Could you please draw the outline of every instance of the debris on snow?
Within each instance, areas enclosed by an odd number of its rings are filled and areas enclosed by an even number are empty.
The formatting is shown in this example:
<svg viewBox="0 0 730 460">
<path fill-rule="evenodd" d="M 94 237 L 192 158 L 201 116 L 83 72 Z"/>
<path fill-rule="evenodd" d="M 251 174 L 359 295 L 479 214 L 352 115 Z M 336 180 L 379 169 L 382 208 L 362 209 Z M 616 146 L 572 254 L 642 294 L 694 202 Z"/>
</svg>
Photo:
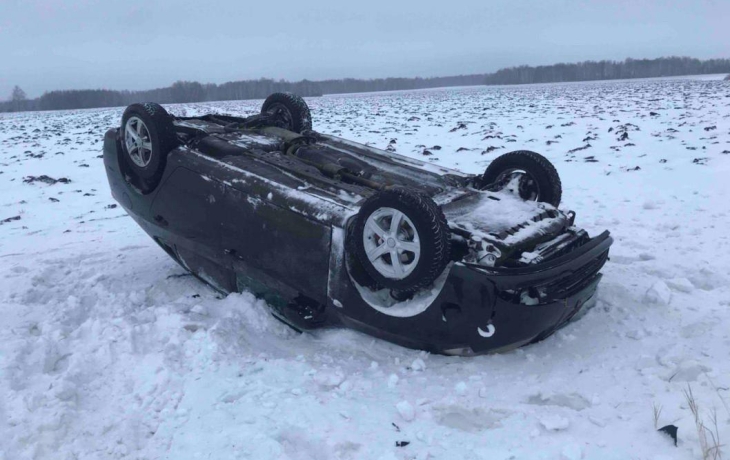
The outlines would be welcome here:
<svg viewBox="0 0 730 460">
<path fill-rule="evenodd" d="M 658 432 L 662 433 L 666 435 L 673 440 L 675 447 L 677 446 L 678 442 L 678 427 L 675 425 L 667 425 L 658 429 Z"/>
<path fill-rule="evenodd" d="M 14 216 L 12 217 L 6 218 L 0 221 L 0 225 L 7 223 L 14 222 L 12 221 L 17 221 L 21 219 L 21 217 L 19 214 L 18 216 Z"/>
<path fill-rule="evenodd" d="M 41 182 L 49 185 L 53 185 L 57 183 L 67 184 L 71 182 L 71 180 L 65 177 L 63 177 L 56 179 L 46 175 L 42 175 L 40 176 L 28 176 L 23 179 L 23 182 L 31 184 L 35 182 Z"/>
</svg>

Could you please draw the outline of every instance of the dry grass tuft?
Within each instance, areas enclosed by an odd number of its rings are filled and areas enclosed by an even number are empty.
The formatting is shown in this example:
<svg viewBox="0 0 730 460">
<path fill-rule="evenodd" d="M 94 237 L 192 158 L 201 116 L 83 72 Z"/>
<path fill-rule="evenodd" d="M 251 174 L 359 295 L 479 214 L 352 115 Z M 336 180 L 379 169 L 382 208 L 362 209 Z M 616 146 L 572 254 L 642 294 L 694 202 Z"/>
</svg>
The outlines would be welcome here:
<svg viewBox="0 0 730 460">
<path fill-rule="evenodd" d="M 653 405 L 653 412 L 654 428 L 658 430 L 659 428 L 659 421 L 661 414 L 662 410 L 662 406 L 661 405 L 657 406 L 655 402 Z"/>
<path fill-rule="evenodd" d="M 713 408 L 710 418 L 710 426 L 706 425 L 701 416 L 699 407 L 693 394 L 691 386 L 688 384 L 687 389 L 684 390 L 684 394 L 695 422 L 702 454 L 703 460 L 720 460 L 722 457 L 720 440 L 718 427 L 716 410 Z"/>
</svg>

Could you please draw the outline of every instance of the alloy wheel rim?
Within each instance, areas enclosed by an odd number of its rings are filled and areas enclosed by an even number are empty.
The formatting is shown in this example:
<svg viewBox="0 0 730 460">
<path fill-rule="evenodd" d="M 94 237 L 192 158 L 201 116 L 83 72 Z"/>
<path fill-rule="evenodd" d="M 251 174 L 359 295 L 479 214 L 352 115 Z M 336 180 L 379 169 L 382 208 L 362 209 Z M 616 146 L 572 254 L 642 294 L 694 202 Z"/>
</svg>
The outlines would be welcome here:
<svg viewBox="0 0 730 460">
<path fill-rule="evenodd" d="M 394 208 L 382 207 L 373 212 L 366 220 L 363 233 L 363 242 L 367 258 L 376 270 L 385 277 L 391 279 L 402 279 L 410 275 L 417 266 L 421 253 L 421 246 L 418 233 L 411 219 L 401 211 Z"/>
<path fill-rule="evenodd" d="M 152 152 L 153 146 L 149 130 L 144 122 L 138 117 L 130 117 L 125 124 L 125 144 L 129 157 L 136 166 L 143 168 L 147 167 L 150 163 L 152 159 Z"/>
</svg>

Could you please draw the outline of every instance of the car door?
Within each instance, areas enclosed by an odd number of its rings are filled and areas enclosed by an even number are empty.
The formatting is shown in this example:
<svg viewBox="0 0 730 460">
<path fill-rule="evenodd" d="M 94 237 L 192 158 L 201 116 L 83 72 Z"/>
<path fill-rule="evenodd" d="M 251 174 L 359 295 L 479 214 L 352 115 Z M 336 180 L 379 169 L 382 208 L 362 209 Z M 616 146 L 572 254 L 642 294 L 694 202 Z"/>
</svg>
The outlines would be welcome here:
<svg viewBox="0 0 730 460">
<path fill-rule="evenodd" d="M 220 202 L 222 201 L 224 189 L 220 184 L 184 167 L 178 167 L 164 182 L 152 205 L 152 214 L 155 221 L 170 231 L 188 241 L 190 245 L 197 245 L 209 248 L 217 252 L 220 247 Z"/>
<path fill-rule="evenodd" d="M 224 292 L 235 290 L 235 286 L 228 262 L 221 247 L 222 208 L 224 200 L 225 187 L 219 182 L 184 167 L 177 167 L 160 186 L 160 189 L 152 204 L 152 217 L 161 230 L 161 238 L 167 247 L 173 248 L 174 256 L 189 270 L 219 290 Z"/>
<path fill-rule="evenodd" d="M 290 297 L 302 294 L 321 303 L 326 303 L 327 285 L 329 266 L 331 229 L 329 225 L 321 223 L 294 210 L 284 202 L 279 201 L 270 194 L 260 197 L 255 189 L 227 187 L 223 202 L 222 247 L 229 256 L 241 288 L 252 290 L 258 295 L 264 295 L 259 291 L 264 285 Z"/>
</svg>

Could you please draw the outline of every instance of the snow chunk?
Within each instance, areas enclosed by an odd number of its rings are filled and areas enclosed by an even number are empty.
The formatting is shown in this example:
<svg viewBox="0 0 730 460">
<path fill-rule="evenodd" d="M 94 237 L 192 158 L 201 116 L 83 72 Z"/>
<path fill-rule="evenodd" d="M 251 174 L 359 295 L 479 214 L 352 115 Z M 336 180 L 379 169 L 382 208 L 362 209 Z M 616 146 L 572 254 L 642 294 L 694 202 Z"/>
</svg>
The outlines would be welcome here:
<svg viewBox="0 0 730 460">
<path fill-rule="evenodd" d="M 426 369 L 426 365 L 424 361 L 422 359 L 418 358 L 412 362 L 411 366 L 410 366 L 412 370 L 417 371 L 422 371 Z"/>
<path fill-rule="evenodd" d="M 576 393 L 564 394 L 549 394 L 539 393 L 529 397 L 528 402 L 529 404 L 550 406 L 566 407 L 578 411 L 586 409 L 592 405 L 590 401 L 582 395 Z"/>
<path fill-rule="evenodd" d="M 404 400 L 396 404 L 396 408 L 403 420 L 409 422 L 415 420 L 415 409 L 408 401 Z"/>
<path fill-rule="evenodd" d="M 679 364 L 674 371 L 665 376 L 665 380 L 675 382 L 692 382 L 697 380 L 699 376 L 706 372 L 710 372 L 712 369 L 694 360 L 686 360 Z"/>
<path fill-rule="evenodd" d="M 579 460 L 583 458 L 583 454 L 581 446 L 575 443 L 570 443 L 563 448 L 561 452 L 561 457 L 566 460 Z"/>
<path fill-rule="evenodd" d="M 691 293 L 694 289 L 694 285 L 686 278 L 674 278 L 666 281 L 668 287 L 676 291 L 687 293 Z"/>
<path fill-rule="evenodd" d="M 559 415 L 549 415 L 540 419 L 540 423 L 546 430 L 551 431 L 561 431 L 566 429 L 570 426 L 570 421 L 566 418 Z"/>
<path fill-rule="evenodd" d="M 660 280 L 653 284 L 647 291 L 644 297 L 644 303 L 649 304 L 654 304 L 664 306 L 668 305 L 670 303 L 672 294 L 669 288 L 666 283 Z"/>
<path fill-rule="evenodd" d="M 204 316 L 208 315 L 208 309 L 204 306 L 200 304 L 196 304 L 190 311 L 193 313 L 196 313 L 200 315 Z"/>
<path fill-rule="evenodd" d="M 399 381 L 399 377 L 395 374 L 391 374 L 388 379 L 388 386 L 389 388 L 393 388 L 397 385 Z"/>
<path fill-rule="evenodd" d="M 341 373 L 326 370 L 318 372 L 314 377 L 314 380 L 320 387 L 328 389 L 334 388 L 340 385 L 343 381 L 344 377 Z"/>
</svg>

